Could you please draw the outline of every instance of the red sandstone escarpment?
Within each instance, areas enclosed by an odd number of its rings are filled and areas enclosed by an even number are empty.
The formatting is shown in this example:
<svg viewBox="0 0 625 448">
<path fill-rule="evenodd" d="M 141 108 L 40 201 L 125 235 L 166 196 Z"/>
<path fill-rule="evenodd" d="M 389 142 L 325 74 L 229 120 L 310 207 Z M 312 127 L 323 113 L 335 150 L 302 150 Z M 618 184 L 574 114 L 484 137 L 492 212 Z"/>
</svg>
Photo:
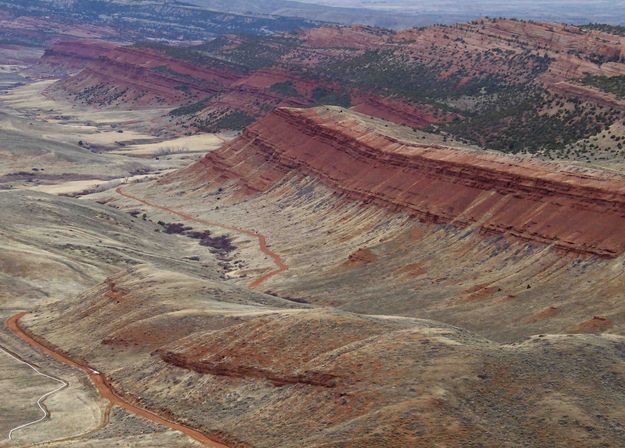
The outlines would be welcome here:
<svg viewBox="0 0 625 448">
<path fill-rule="evenodd" d="M 554 246 L 571 252 L 611 257 L 625 252 L 625 177 L 603 172 L 543 163 L 487 152 L 422 144 L 396 137 L 393 129 L 338 108 L 280 109 L 246 129 L 241 137 L 217 151 L 211 153 L 188 170 L 213 179 L 237 179 L 248 192 L 265 190 L 288 174 L 313 176 L 346 197 L 366 203 L 375 203 L 396 211 L 404 211 L 423 221 L 461 226 L 477 225 L 482 232 L 502 234 Z"/>
<path fill-rule="evenodd" d="M 38 72 L 54 74 L 65 74 L 81 70 L 87 66 L 113 50 L 116 46 L 107 42 L 97 41 L 84 41 L 76 40 L 74 41 L 65 41 L 56 43 L 46 50 L 34 69 Z"/>
<path fill-rule="evenodd" d="M 329 48 L 333 49 L 340 48 L 352 48 L 368 50 L 375 48 L 381 47 L 387 37 L 393 33 L 391 31 L 373 27 L 356 25 L 351 27 L 333 26 L 327 26 L 308 29 L 302 32 L 302 37 L 306 44 L 315 48 Z"/>
<path fill-rule="evenodd" d="M 597 31 L 587 31 L 575 26 L 552 23 L 529 22 L 500 19 L 483 19 L 474 22 L 449 26 L 434 26 L 404 30 L 392 33 L 369 27 L 340 28 L 331 26 L 308 30 L 302 34 L 302 38 L 311 49 L 315 49 L 317 53 L 307 56 L 314 61 L 318 54 L 322 55 L 317 62 L 324 63 L 323 57 L 330 59 L 339 57 L 349 49 L 362 51 L 374 49 L 382 49 L 394 52 L 400 59 L 417 61 L 440 72 L 442 78 L 463 73 L 466 81 L 488 75 L 501 78 L 513 83 L 531 82 L 537 79 L 549 89 L 556 84 L 564 81 L 577 82 L 587 73 L 605 76 L 625 75 L 625 65 L 621 61 L 625 53 L 625 37 Z M 564 89 L 560 86 L 558 93 L 579 97 L 578 91 Z M 586 89 L 584 96 L 594 93 L 600 92 Z"/>
<path fill-rule="evenodd" d="M 557 83 L 552 86 L 553 91 L 566 96 L 573 96 L 605 107 L 622 110 L 625 110 L 625 100 L 619 99 L 613 94 L 601 91 L 599 89 L 570 82 L 563 81 Z"/>
<path fill-rule="evenodd" d="M 625 47 L 625 38 L 610 34 L 594 31 L 585 31 L 577 27 L 558 23 L 547 23 L 527 22 L 511 20 L 495 20 L 491 21 L 483 21 L 482 33 L 504 40 L 512 40 L 522 44 L 530 45 L 536 48 L 542 48 L 564 54 L 569 54 L 573 51 L 583 54 L 593 54 L 607 59 L 618 58 Z"/>
<path fill-rule="evenodd" d="M 447 65 L 446 73 L 451 74 L 461 70 L 471 77 L 487 73 L 515 81 L 530 81 L 534 79 L 533 65 L 537 61 L 528 59 L 529 55 L 549 58 L 548 67 L 538 78 L 547 88 L 564 81 L 577 81 L 587 73 L 606 76 L 625 75 L 625 64 L 618 62 L 625 53 L 625 37 L 594 31 L 586 31 L 574 26 L 551 23 L 526 22 L 513 20 L 496 20 L 484 19 L 475 22 L 448 27 L 438 26 L 401 31 L 392 36 L 385 46 L 401 45 L 406 53 L 427 64 Z M 559 93 L 577 96 L 577 92 L 559 89 Z"/>
<path fill-rule="evenodd" d="M 62 81 L 54 89 L 70 95 L 90 104 L 103 105 L 122 103 L 126 106 L 143 106 L 157 104 L 173 105 L 194 101 L 219 92 L 238 79 L 239 75 L 218 66 L 204 67 L 181 61 L 144 48 L 118 47 L 99 58 L 76 75 Z"/>
</svg>

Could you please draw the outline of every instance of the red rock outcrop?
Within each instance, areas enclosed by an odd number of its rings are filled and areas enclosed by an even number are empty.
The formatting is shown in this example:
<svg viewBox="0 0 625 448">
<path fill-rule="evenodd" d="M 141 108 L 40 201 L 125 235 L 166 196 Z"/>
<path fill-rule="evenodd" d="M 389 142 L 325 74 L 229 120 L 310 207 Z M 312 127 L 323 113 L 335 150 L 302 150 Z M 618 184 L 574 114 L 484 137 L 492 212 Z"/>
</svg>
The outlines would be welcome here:
<svg viewBox="0 0 625 448">
<path fill-rule="evenodd" d="M 606 317 L 598 316 L 593 316 L 592 318 L 586 321 L 580 323 L 576 326 L 570 329 L 570 333 L 599 333 L 604 332 L 611 328 L 613 325 L 612 321 Z"/>
<path fill-rule="evenodd" d="M 553 91 L 566 96 L 573 96 L 605 107 L 622 110 L 625 110 L 625 100 L 617 98 L 614 94 L 603 92 L 595 88 L 564 81 L 553 84 L 552 89 Z"/>
<path fill-rule="evenodd" d="M 319 83 L 308 79 L 304 79 L 281 68 L 261 69 L 238 81 L 231 86 L 235 87 L 244 86 L 248 88 L 263 89 L 271 89 L 272 86 L 279 83 L 291 82 L 295 90 L 301 95 L 308 98 L 314 89 L 319 86 Z"/>
<path fill-rule="evenodd" d="M 381 205 L 395 211 L 404 211 L 423 221 L 461 226 L 477 226 L 483 233 L 498 233 L 553 246 L 576 253 L 613 257 L 625 251 L 625 234 L 621 231 L 625 225 L 625 177 L 600 171 L 540 162 L 488 152 L 422 144 L 397 136 L 408 131 L 379 123 L 339 108 L 290 109 L 282 108 L 246 129 L 240 138 L 207 156 L 181 174 L 186 177 L 190 172 L 213 179 L 237 179 L 247 192 L 264 191 L 287 175 L 311 175 L 350 199 Z"/>
<path fill-rule="evenodd" d="M 160 357 L 166 362 L 178 367 L 195 371 L 199 373 L 234 378 L 252 378 L 265 380 L 277 386 L 283 386 L 289 384 L 295 385 L 299 384 L 303 385 L 318 386 L 331 388 L 336 386 L 337 379 L 334 375 L 321 372 L 309 371 L 297 374 L 283 374 L 256 367 L 246 366 L 232 366 L 227 363 L 221 362 L 198 362 L 188 359 L 181 355 L 170 352 L 163 352 Z"/>
<path fill-rule="evenodd" d="M 93 104 L 106 105 L 118 102 L 128 105 L 140 106 L 161 103 L 174 105 L 196 100 L 219 92 L 241 77 L 217 63 L 208 67 L 187 63 L 146 48 L 118 47 L 99 58 L 79 73 L 55 86 L 55 90 L 69 94 Z"/>
<path fill-rule="evenodd" d="M 385 40 L 384 38 L 392 34 L 391 31 L 373 27 L 363 26 L 342 27 L 340 26 L 326 26 L 322 27 L 309 29 L 302 32 L 302 36 L 308 46 L 319 48 L 351 48 L 369 50 L 374 48 L 381 47 Z"/>
<path fill-rule="evenodd" d="M 335 388 L 343 379 L 335 372 L 325 371 L 322 366 L 316 367 L 314 361 L 327 353 L 363 339 L 362 330 L 366 328 L 373 334 L 383 333 L 389 326 L 368 320 L 341 316 L 331 312 L 311 313 L 297 311 L 283 315 L 273 314 L 215 331 L 198 334 L 157 350 L 158 355 L 167 363 L 200 373 L 233 378 L 261 379 L 276 386 L 293 385 L 302 385 Z M 287 352 L 283 347 L 290 347 Z M 227 351 L 222 350 L 227 345 Z"/>
<path fill-rule="evenodd" d="M 426 55 L 417 52 L 417 57 L 429 62 L 455 54 L 461 59 L 465 69 L 469 74 L 473 71 L 489 72 L 499 65 L 497 60 L 507 54 L 513 58 L 528 54 L 549 56 L 549 70 L 541 76 L 541 80 L 547 84 L 564 80 L 581 78 L 585 73 L 601 74 L 611 76 L 624 73 L 625 65 L 616 62 L 625 52 L 625 37 L 594 31 L 587 31 L 574 26 L 552 23 L 525 22 L 516 20 L 498 20 L 484 19 L 466 24 L 459 24 L 452 27 L 438 26 L 407 30 L 396 33 L 391 40 L 396 44 L 402 44 L 408 49 L 423 51 L 432 48 Z M 462 54 L 477 54 L 491 53 L 489 58 L 464 58 Z M 452 71 L 456 69 L 457 60 L 449 59 Z M 493 73 L 503 74 L 501 65 L 498 71 Z"/>
<path fill-rule="evenodd" d="M 107 42 L 86 40 L 77 40 L 73 41 L 65 41 L 56 43 L 46 50 L 34 69 L 40 72 L 65 73 L 77 72 L 113 50 L 116 46 Z"/>
</svg>

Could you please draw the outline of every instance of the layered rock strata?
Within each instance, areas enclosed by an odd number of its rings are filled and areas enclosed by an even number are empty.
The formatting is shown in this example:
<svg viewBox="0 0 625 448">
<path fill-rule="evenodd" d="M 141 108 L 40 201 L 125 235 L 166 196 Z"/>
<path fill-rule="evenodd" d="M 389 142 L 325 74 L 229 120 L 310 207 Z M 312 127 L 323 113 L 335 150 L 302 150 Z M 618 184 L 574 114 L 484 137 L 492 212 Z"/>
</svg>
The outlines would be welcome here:
<svg viewBox="0 0 625 448">
<path fill-rule="evenodd" d="M 485 233 L 498 233 L 554 246 L 571 252 L 612 257 L 625 251 L 625 236 L 621 230 L 625 224 L 625 178 L 611 173 L 552 163 L 545 163 L 483 151 L 426 144 L 410 140 L 410 131 L 337 108 L 295 109 L 282 108 L 276 111 L 245 130 L 241 137 L 217 151 L 211 153 L 189 169 L 196 172 L 209 171 L 211 177 L 223 180 L 236 179 L 248 192 L 263 191 L 287 175 L 313 176 L 339 193 L 354 200 L 381 205 L 394 210 L 408 211 L 421 221 L 478 227 Z"/>
</svg>

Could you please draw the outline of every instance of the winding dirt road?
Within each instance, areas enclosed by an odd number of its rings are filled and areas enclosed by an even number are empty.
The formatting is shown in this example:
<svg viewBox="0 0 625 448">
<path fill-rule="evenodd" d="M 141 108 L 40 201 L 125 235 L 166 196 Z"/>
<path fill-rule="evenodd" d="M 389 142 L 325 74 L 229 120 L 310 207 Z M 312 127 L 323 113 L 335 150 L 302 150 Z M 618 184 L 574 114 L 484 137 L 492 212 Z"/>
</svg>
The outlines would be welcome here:
<svg viewBox="0 0 625 448">
<path fill-rule="evenodd" d="M 8 440 L 13 440 L 13 434 L 17 431 L 40 422 L 49 417 L 50 413 L 44 405 L 43 402 L 50 396 L 60 391 L 69 386 L 69 383 L 61 379 L 42 372 L 34 365 L 23 359 L 9 350 L 1 346 L 0 345 L 0 350 L 7 355 L 18 362 L 26 365 L 32 369 L 37 374 L 61 384 L 53 390 L 46 393 L 39 397 L 36 403 L 43 415 L 38 419 L 22 424 L 11 429 L 8 434 Z"/>
<path fill-rule="evenodd" d="M 226 225 L 194 217 L 186 213 L 162 206 L 145 199 L 124 192 L 120 186 L 114 192 L 122 196 L 153 208 L 161 210 L 184 219 L 184 220 L 197 223 L 220 228 L 232 231 L 252 237 L 258 240 L 260 251 L 271 258 L 276 267 L 276 269 L 269 272 L 258 277 L 247 286 L 252 289 L 259 286 L 270 278 L 287 270 L 288 267 L 282 258 L 276 253 L 271 250 L 267 247 L 267 241 L 265 236 L 257 232 L 239 227 Z"/>
<path fill-rule="evenodd" d="M 23 312 L 12 317 L 6 321 L 6 326 L 10 331 L 37 351 L 47 354 L 56 360 L 62 363 L 82 371 L 87 375 L 96 388 L 100 395 L 114 405 L 124 409 L 132 413 L 169 428 L 183 433 L 206 446 L 213 448 L 227 448 L 227 446 L 216 441 L 196 430 L 164 418 L 153 412 L 139 407 L 127 401 L 116 393 L 108 383 L 106 377 L 102 374 L 88 366 L 70 358 L 63 354 L 58 352 L 35 339 L 20 327 L 19 319 L 28 313 Z"/>
<path fill-rule="evenodd" d="M 108 383 L 105 376 L 86 365 L 72 359 L 37 340 L 20 327 L 19 320 L 25 313 L 21 313 L 12 317 L 6 321 L 6 327 L 19 338 L 36 350 L 46 354 L 58 361 L 82 371 L 87 375 L 102 397 L 109 401 L 108 411 L 112 405 L 117 406 L 154 422 L 183 433 L 209 447 L 214 448 L 226 448 L 228 447 L 210 438 L 201 432 L 164 418 L 155 413 L 132 404 L 117 394 Z M 266 236 L 257 232 L 239 227 L 226 225 L 211 221 L 193 217 L 189 214 L 156 204 L 150 201 L 124 192 L 120 186 L 114 191 L 122 196 L 150 207 L 158 209 L 181 218 L 187 221 L 220 228 L 249 236 L 257 239 L 260 251 L 271 259 L 277 268 L 256 278 L 247 286 L 252 289 L 258 287 L 270 278 L 287 270 L 288 266 L 279 255 L 268 248 Z M 39 403 L 50 395 L 68 385 L 64 381 L 65 385 L 41 397 L 38 403 L 45 415 L 41 419 L 26 424 L 12 430 L 14 431 L 41 421 L 49 415 L 44 407 Z"/>
</svg>

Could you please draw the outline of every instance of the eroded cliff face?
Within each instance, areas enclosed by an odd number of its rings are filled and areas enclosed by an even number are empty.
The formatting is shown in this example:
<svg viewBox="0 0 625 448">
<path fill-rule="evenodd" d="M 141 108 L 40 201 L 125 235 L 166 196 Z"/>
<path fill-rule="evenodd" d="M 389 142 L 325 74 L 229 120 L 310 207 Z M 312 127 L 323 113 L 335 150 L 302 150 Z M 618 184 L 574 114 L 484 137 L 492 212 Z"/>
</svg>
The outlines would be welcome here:
<svg viewBox="0 0 625 448">
<path fill-rule="evenodd" d="M 44 52 L 44 54 L 38 62 L 32 69 L 39 74 L 44 74 L 60 76 L 78 72 L 97 60 L 111 52 L 117 46 L 110 43 L 94 40 L 75 40 L 58 42 L 54 44 Z"/>
<path fill-rule="evenodd" d="M 381 205 L 392 210 L 406 212 L 425 222 L 452 224 L 456 226 L 478 226 L 482 232 L 508 235 L 557 247 L 566 251 L 612 258 L 625 250 L 625 237 L 620 230 L 625 224 L 625 178 L 616 174 L 557 164 L 549 164 L 481 151 L 424 144 L 411 140 L 410 131 L 337 108 L 291 109 L 282 108 L 246 129 L 240 138 L 207 156 L 188 170 L 197 172 L 206 171 L 211 178 L 235 179 L 249 192 L 264 191 L 286 176 L 312 176 L 349 199 Z"/>
<path fill-rule="evenodd" d="M 120 105 L 124 107 L 138 107 L 152 105 L 175 105 L 198 100 L 220 92 L 240 77 L 235 72 L 216 63 L 210 66 L 201 66 L 185 62 L 145 48 L 117 47 L 103 54 L 77 74 L 55 84 L 52 90 L 58 94 L 67 95 L 78 101 L 98 106 Z"/>
<path fill-rule="evenodd" d="M 531 54 L 548 57 L 548 68 L 540 77 L 541 81 L 548 85 L 562 80 L 581 78 L 585 73 L 602 74 L 610 76 L 624 72 L 625 66 L 618 62 L 625 52 L 625 38 L 602 32 L 584 30 L 578 27 L 554 23 L 542 23 L 511 20 L 496 20 L 485 19 L 465 24 L 459 24 L 453 27 L 437 26 L 399 32 L 392 38 L 396 43 L 403 44 L 408 48 L 422 51 L 434 45 L 440 47 L 426 55 L 415 56 L 433 61 L 451 54 L 456 54 L 461 56 L 455 60 L 449 60 L 451 71 L 460 69 L 460 61 L 468 73 L 492 72 L 498 74 L 502 74 L 502 67 L 497 59 L 510 57 L 515 60 Z M 517 76 L 526 76 L 532 66 L 528 65 L 517 73 Z M 490 53 L 489 57 L 474 58 L 480 54 Z M 505 72 L 505 77 L 514 76 L 513 72 Z M 474 55 L 467 59 L 462 53 Z"/>
<path fill-rule="evenodd" d="M 528 22 L 503 19 L 484 19 L 450 26 L 435 26 L 409 29 L 393 33 L 369 27 L 358 27 L 344 28 L 329 26 L 307 30 L 301 37 L 309 47 L 317 49 L 320 61 L 339 58 L 341 51 L 354 50 L 378 50 L 397 51 L 405 59 L 420 62 L 440 73 L 441 78 L 463 74 L 464 82 L 486 76 L 494 76 L 512 83 L 532 81 L 537 78 L 548 89 L 563 81 L 577 81 L 587 73 L 606 76 L 617 76 L 625 73 L 625 65 L 621 60 L 625 52 L 625 37 L 597 31 L 590 31 L 574 26 L 555 23 Z M 561 91 L 576 97 L 577 91 L 565 92 Z M 316 60 L 308 58 L 307 63 Z"/>
</svg>

